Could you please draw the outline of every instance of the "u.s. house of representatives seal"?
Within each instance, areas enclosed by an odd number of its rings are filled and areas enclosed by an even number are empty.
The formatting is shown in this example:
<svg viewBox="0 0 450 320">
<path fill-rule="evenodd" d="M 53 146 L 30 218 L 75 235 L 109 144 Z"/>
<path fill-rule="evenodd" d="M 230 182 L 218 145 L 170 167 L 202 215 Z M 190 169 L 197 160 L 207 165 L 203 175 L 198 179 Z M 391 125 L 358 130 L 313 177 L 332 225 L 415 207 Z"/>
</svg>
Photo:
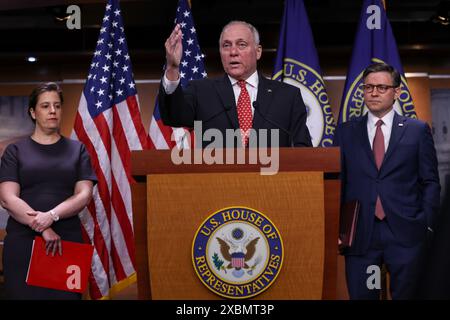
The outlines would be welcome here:
<svg viewBox="0 0 450 320">
<path fill-rule="evenodd" d="M 307 125 L 311 136 L 313 147 L 320 146 L 326 147 L 332 145 L 335 128 L 332 110 L 324 82 L 320 74 L 311 67 L 294 59 L 286 58 L 284 60 L 283 70 L 278 70 L 273 77 L 274 80 L 281 80 L 300 89 L 307 111 Z"/>
<path fill-rule="evenodd" d="M 208 289 L 221 296 L 233 299 L 241 299 L 253 297 L 268 289 L 274 282 L 281 270 L 283 259 L 283 243 L 279 232 L 271 220 L 257 210 L 245 207 L 229 207 L 218 210 L 207 218 L 199 227 L 194 237 L 192 249 L 192 260 L 195 271 L 202 282 Z"/>
</svg>

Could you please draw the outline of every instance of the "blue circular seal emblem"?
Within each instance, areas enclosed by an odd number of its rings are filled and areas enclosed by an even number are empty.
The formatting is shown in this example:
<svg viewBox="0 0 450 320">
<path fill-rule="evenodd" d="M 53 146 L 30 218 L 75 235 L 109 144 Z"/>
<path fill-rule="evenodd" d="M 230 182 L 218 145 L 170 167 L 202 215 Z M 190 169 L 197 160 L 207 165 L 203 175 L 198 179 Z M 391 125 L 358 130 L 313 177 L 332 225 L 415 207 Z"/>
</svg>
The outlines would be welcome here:
<svg viewBox="0 0 450 320">
<path fill-rule="evenodd" d="M 320 146 L 324 147 L 332 145 L 335 128 L 333 115 L 330 103 L 323 79 L 318 72 L 309 66 L 294 59 L 288 58 L 283 59 L 283 69 L 275 73 L 272 80 L 281 80 L 300 89 L 307 111 L 307 125 L 312 139 L 312 143 L 314 147 Z"/>
<path fill-rule="evenodd" d="M 192 261 L 196 273 L 202 282 L 208 289 L 221 296 L 232 299 L 243 299 L 255 296 L 268 289 L 274 282 L 281 270 L 283 259 L 283 245 L 281 237 L 276 227 L 266 216 L 254 209 L 243 207 L 228 207 L 215 212 L 206 219 L 198 229 L 194 238 L 192 248 Z"/>
</svg>

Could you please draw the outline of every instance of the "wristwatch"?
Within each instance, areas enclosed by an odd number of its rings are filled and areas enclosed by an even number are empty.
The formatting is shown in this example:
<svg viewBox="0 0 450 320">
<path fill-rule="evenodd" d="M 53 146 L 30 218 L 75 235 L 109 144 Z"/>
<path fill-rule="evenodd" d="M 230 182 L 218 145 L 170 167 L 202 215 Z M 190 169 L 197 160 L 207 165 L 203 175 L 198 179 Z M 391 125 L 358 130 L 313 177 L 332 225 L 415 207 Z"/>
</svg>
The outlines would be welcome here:
<svg viewBox="0 0 450 320">
<path fill-rule="evenodd" d="M 50 210 L 49 212 L 54 222 L 55 220 L 55 222 L 58 221 L 60 219 L 58 215 L 56 214 L 54 210 Z"/>
</svg>

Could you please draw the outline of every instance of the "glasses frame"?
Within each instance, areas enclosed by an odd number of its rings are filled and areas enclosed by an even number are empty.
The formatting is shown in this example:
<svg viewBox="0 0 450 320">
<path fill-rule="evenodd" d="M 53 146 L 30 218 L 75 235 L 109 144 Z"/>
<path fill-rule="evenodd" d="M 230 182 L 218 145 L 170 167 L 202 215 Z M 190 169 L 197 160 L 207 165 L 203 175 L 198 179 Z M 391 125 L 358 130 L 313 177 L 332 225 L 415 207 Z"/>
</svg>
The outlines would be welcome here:
<svg viewBox="0 0 450 320">
<path fill-rule="evenodd" d="M 376 87 L 377 92 L 381 94 L 383 94 L 387 92 L 389 88 L 397 88 L 397 86 L 392 85 L 376 84 L 378 85 L 368 84 L 361 84 L 361 86 L 360 86 L 364 92 L 368 93 L 372 93 Z M 381 91 L 380 89 L 381 87 Z"/>
</svg>

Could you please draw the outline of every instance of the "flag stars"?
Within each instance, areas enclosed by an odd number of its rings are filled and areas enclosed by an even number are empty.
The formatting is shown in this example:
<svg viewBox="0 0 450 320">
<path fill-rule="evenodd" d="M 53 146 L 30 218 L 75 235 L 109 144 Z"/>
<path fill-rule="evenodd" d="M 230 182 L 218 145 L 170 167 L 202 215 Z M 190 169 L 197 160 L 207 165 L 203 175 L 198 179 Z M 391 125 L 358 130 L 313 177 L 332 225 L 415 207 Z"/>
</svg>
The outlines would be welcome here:
<svg viewBox="0 0 450 320">
<path fill-rule="evenodd" d="M 190 13 L 191 12 L 186 11 L 183 13 L 184 17 L 189 17 Z"/>
<path fill-rule="evenodd" d="M 107 82 L 107 78 L 105 76 L 101 76 L 103 77 L 99 80 L 103 83 L 101 84 L 105 84 Z"/>
<path fill-rule="evenodd" d="M 105 71 L 103 72 L 109 72 L 109 69 L 111 67 L 106 65 L 106 64 L 101 68 Z"/>
<path fill-rule="evenodd" d="M 123 71 L 124 72 L 128 72 L 128 68 L 130 67 L 125 65 L 122 67 Z"/>
<path fill-rule="evenodd" d="M 106 22 L 104 21 L 109 21 L 109 17 L 107 14 L 105 17 L 104 15 L 103 21 Z"/>
<path fill-rule="evenodd" d="M 107 11 L 111 10 L 111 4 L 107 4 L 106 9 Z"/>
<path fill-rule="evenodd" d="M 92 94 L 95 90 L 95 87 L 91 87 L 90 91 Z"/>
<path fill-rule="evenodd" d="M 187 40 L 188 45 L 192 45 L 194 40 L 190 38 L 190 39 Z"/>
<path fill-rule="evenodd" d="M 197 54 L 195 57 L 196 61 L 200 61 L 202 57 L 201 55 Z"/>
<path fill-rule="evenodd" d="M 123 76 L 119 81 L 122 86 L 125 82 L 125 78 Z"/>
<path fill-rule="evenodd" d="M 116 95 L 119 96 L 123 95 L 123 90 L 119 89 L 120 90 L 116 90 Z"/>
<path fill-rule="evenodd" d="M 195 66 L 191 69 L 193 73 L 197 73 L 198 71 L 198 67 Z"/>
<path fill-rule="evenodd" d="M 118 22 L 114 21 L 113 22 L 112 24 L 114 28 L 117 28 L 118 26 Z"/>
<path fill-rule="evenodd" d="M 108 53 L 108 54 L 105 55 L 105 56 L 107 60 L 111 60 L 112 55 Z"/>
<path fill-rule="evenodd" d="M 190 30 L 192 34 L 196 33 L 196 30 L 193 26 Z"/>
<path fill-rule="evenodd" d="M 185 73 L 184 72 L 180 72 L 180 76 L 181 78 L 185 78 Z"/>
<path fill-rule="evenodd" d="M 124 56 L 126 61 L 128 61 L 130 58 L 131 57 L 127 54 Z"/>
<path fill-rule="evenodd" d="M 120 56 L 122 54 L 122 50 L 118 49 L 115 51 L 116 55 Z"/>
<path fill-rule="evenodd" d="M 191 55 L 191 51 L 187 50 L 186 49 L 185 54 L 186 56 L 190 56 Z"/>
<path fill-rule="evenodd" d="M 114 12 L 115 15 L 118 16 L 119 16 L 121 11 L 118 9 L 117 8 Z"/>
<path fill-rule="evenodd" d="M 181 62 L 182 66 L 182 67 L 186 67 L 188 64 L 188 62 L 184 60 Z"/>
<path fill-rule="evenodd" d="M 97 92 L 99 96 L 105 95 L 104 94 L 104 90 L 103 89 L 99 89 Z"/>
<path fill-rule="evenodd" d="M 119 44 L 123 44 L 125 39 L 125 38 L 122 37 L 118 39 Z"/>
<path fill-rule="evenodd" d="M 135 87 L 135 83 L 133 82 L 131 82 L 127 85 L 131 88 L 129 89 L 134 89 Z"/>
<path fill-rule="evenodd" d="M 201 73 L 204 79 L 205 78 L 207 77 L 207 73 L 205 71 Z"/>
<path fill-rule="evenodd" d="M 181 28 L 185 28 L 186 27 L 186 23 L 185 22 L 181 22 L 180 24 Z"/>
<path fill-rule="evenodd" d="M 102 107 L 102 102 L 101 101 L 97 101 L 97 103 L 95 105 L 97 108 L 98 109 Z"/>
</svg>

